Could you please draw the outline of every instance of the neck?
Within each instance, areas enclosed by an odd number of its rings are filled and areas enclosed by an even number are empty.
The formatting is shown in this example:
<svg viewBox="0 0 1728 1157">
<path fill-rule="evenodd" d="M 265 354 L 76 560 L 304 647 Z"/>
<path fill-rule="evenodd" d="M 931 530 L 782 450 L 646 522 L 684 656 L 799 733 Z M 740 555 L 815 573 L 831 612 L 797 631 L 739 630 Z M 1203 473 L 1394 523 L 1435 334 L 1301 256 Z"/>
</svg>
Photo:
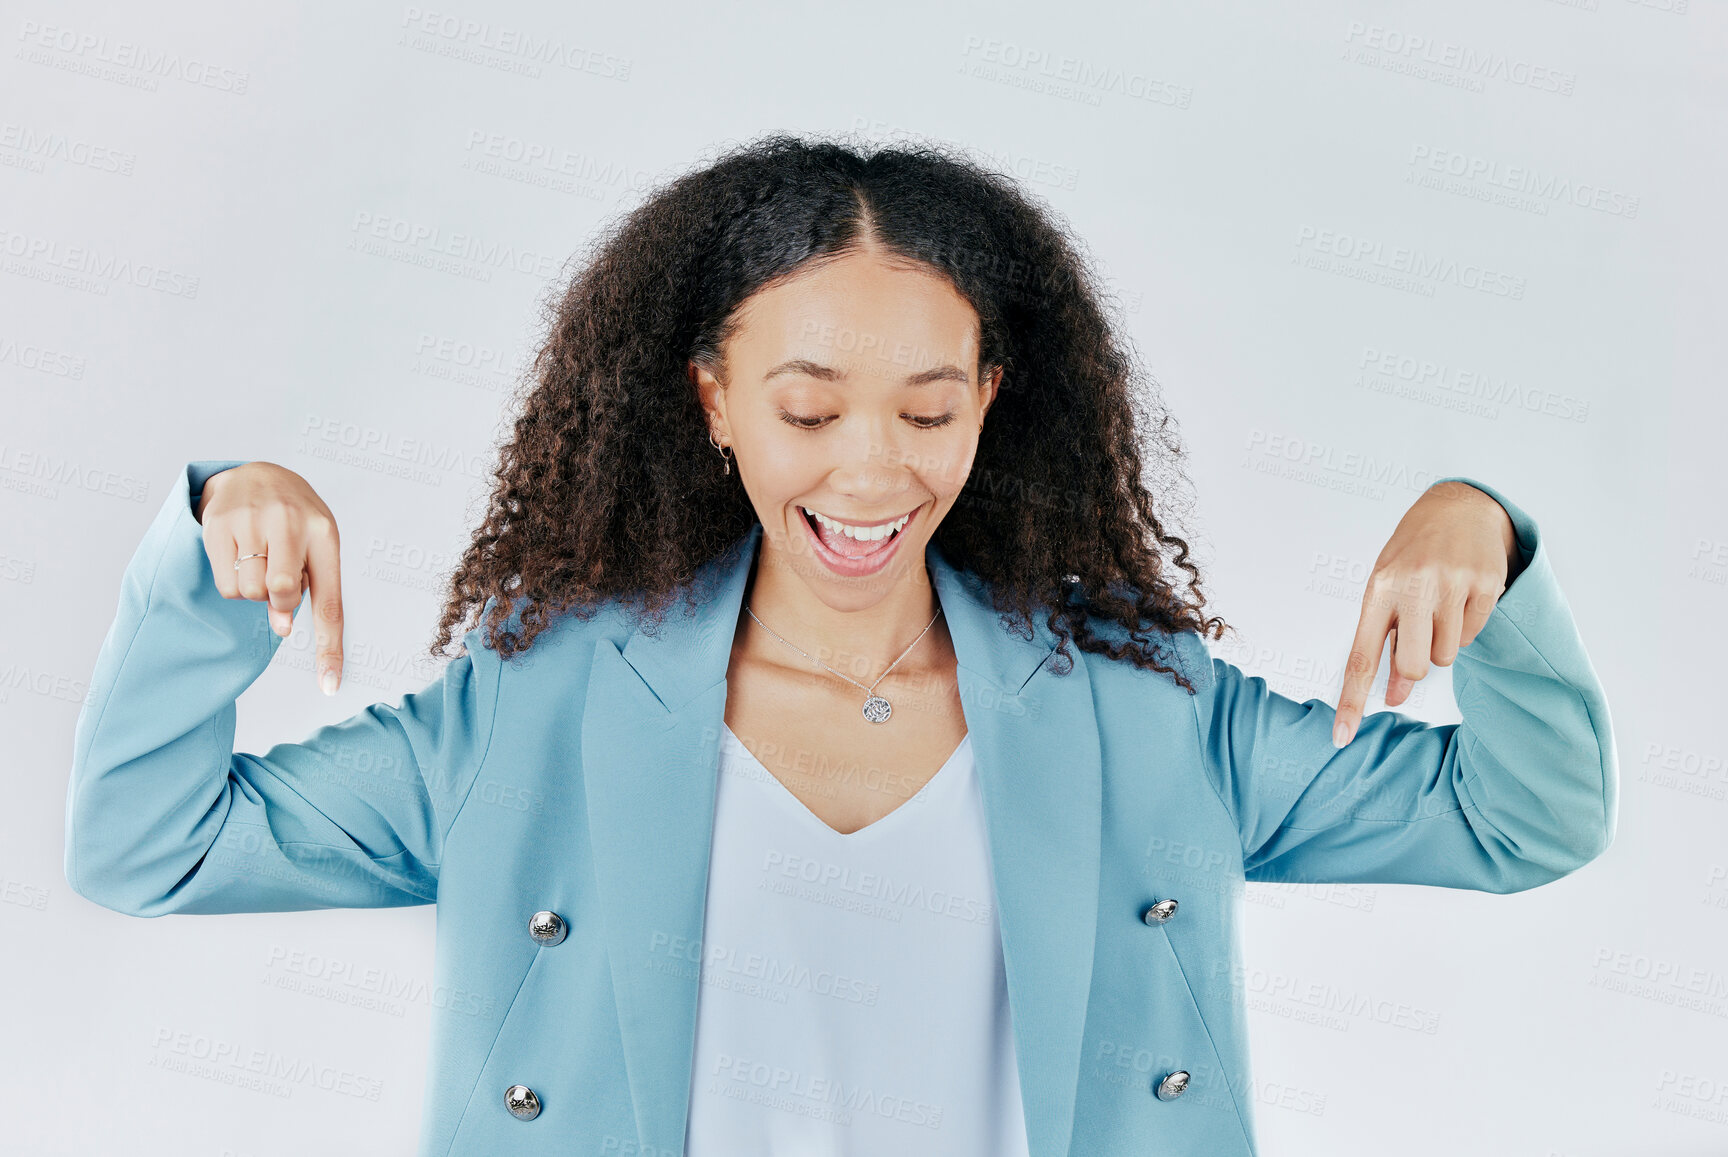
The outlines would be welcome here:
<svg viewBox="0 0 1728 1157">
<path fill-rule="evenodd" d="M 838 609 L 819 597 L 806 576 L 823 573 L 821 561 L 805 556 L 790 558 L 764 536 L 742 599 L 747 612 L 741 614 L 733 649 L 755 660 L 799 671 L 824 670 L 817 662 L 836 669 L 867 687 L 894 665 L 890 679 L 938 665 L 952 649 L 922 557 L 908 564 L 898 558 L 882 572 L 843 588 L 836 580 L 836 590 L 846 590 L 859 604 L 857 609 Z"/>
</svg>

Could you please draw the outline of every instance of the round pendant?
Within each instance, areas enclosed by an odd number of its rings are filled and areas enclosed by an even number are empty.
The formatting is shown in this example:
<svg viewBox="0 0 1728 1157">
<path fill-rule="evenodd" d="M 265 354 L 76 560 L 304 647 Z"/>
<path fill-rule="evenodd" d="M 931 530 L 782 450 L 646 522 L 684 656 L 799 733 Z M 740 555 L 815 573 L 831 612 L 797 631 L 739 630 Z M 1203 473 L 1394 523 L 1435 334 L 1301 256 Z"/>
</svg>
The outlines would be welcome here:
<svg viewBox="0 0 1728 1157">
<path fill-rule="evenodd" d="M 884 698 L 873 694 L 868 697 L 863 706 L 862 711 L 865 718 L 874 723 L 883 723 L 889 719 L 892 709 L 891 704 Z"/>
</svg>

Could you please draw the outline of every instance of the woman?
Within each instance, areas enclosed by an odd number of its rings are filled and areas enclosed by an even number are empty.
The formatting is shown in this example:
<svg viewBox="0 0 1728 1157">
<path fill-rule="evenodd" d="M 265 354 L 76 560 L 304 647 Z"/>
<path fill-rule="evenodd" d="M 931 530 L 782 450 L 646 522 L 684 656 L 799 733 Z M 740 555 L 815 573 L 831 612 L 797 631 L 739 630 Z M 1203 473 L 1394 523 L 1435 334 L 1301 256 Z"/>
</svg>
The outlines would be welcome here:
<svg viewBox="0 0 1728 1157">
<path fill-rule="evenodd" d="M 194 461 L 132 561 L 79 724 L 68 802 L 66 876 L 84 897 L 135 916 L 438 903 L 437 1004 L 422 1153 L 1252 1154 L 1255 1150 L 1236 909 L 1244 880 L 1396 882 L 1513 892 L 1556 880 L 1602 853 L 1615 831 L 1617 778 L 1609 712 L 1532 518 L 1496 490 L 1464 478 L 1437 480 L 1404 515 L 1370 578 L 1338 708 L 1287 699 L 1208 653 L 1200 575 L 1143 482 L 1142 446 L 1175 478 L 1177 443 L 1141 403 L 1131 362 L 1072 243 L 1007 181 L 931 149 L 850 150 L 777 135 L 675 181 L 621 221 L 558 300 L 484 520 L 454 574 L 435 649 L 478 612 L 461 651 L 427 688 L 260 755 L 233 752 L 234 700 L 263 670 L 309 591 L 326 691 L 340 674 L 342 622 L 336 521 L 300 476 L 267 462 Z M 1463 724 L 1440 726 L 1363 707 L 1389 637 L 1388 705 L 1436 665 L 1452 665 Z"/>
</svg>

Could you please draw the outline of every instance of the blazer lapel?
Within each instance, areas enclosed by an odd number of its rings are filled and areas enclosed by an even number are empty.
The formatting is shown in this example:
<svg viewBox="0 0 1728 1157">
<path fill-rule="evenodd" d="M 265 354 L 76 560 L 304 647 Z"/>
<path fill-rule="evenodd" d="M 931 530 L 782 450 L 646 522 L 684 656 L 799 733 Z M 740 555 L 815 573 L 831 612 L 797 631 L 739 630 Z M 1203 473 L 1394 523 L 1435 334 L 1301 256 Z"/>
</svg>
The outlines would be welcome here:
<svg viewBox="0 0 1728 1157">
<path fill-rule="evenodd" d="M 1057 642 L 1036 615 L 1031 641 L 1003 626 L 982 581 L 970 572 L 958 571 L 933 544 L 926 557 L 958 657 L 957 678 L 984 802 L 1030 1157 L 1067 1157 L 1071 1137 L 1086 1011 L 1091 987 L 1099 892 L 1102 775 L 1099 737 L 1087 666 L 1072 643 L 1073 669 L 1065 676 L 1053 675 L 1047 662 Z"/>
<path fill-rule="evenodd" d="M 604 637 L 596 643 L 582 723 L 582 760 L 596 874 L 627 1075 L 642 1152 L 682 1153 L 693 1062 L 703 919 L 726 688 L 724 683 L 738 612 L 761 530 L 760 523 L 729 552 L 705 567 L 696 582 L 708 585 L 705 601 L 693 617 L 674 605 L 652 636 L 635 627 L 622 651 Z"/>
<path fill-rule="evenodd" d="M 596 643 L 583 717 L 582 752 L 596 876 L 639 1142 L 682 1153 L 692 1075 L 706 889 L 729 658 L 744 591 L 763 533 L 758 523 L 724 555 L 708 564 L 696 580 L 701 612 L 687 618 L 676 605 L 652 635 L 634 629 L 621 650 L 607 638 Z M 983 797 L 1031 1157 L 1067 1157 L 1095 944 L 1100 846 L 1101 759 L 1091 688 L 1077 649 L 1073 671 L 1057 678 L 1045 664 L 1055 641 L 1039 621 L 1030 641 L 1003 627 L 981 580 L 955 568 L 933 543 L 925 559 L 958 656 L 957 679 Z"/>
</svg>

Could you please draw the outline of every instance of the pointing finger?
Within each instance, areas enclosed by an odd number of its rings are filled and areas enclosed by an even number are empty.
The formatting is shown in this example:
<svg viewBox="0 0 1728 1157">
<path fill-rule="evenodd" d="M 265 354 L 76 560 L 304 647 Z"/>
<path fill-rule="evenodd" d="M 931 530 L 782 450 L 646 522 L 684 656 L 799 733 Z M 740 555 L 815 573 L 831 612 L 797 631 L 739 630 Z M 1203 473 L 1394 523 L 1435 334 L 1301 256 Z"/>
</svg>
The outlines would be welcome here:
<svg viewBox="0 0 1728 1157">
<path fill-rule="evenodd" d="M 326 695 L 334 695 L 339 686 L 343 670 L 343 617 L 338 537 L 333 523 L 324 521 L 308 528 L 306 570 L 314 614 L 315 646 L 314 668 L 321 688 Z"/>
<path fill-rule="evenodd" d="M 1361 616 L 1346 664 L 1333 733 L 1334 746 L 1341 749 L 1354 737 L 1366 705 L 1386 639 L 1394 620 L 1395 602 L 1381 594 L 1379 585 L 1371 578 L 1364 598 Z"/>
</svg>

